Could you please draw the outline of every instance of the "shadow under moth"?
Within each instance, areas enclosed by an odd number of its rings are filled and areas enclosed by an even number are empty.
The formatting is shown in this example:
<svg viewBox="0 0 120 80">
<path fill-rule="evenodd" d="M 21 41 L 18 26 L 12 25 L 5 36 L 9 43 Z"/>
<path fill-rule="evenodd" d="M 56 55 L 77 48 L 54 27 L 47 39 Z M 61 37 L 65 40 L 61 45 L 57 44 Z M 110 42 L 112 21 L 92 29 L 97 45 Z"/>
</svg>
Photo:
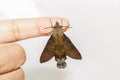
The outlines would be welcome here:
<svg viewBox="0 0 120 80">
<path fill-rule="evenodd" d="M 61 28 L 64 27 L 58 24 L 60 23 L 56 22 L 53 28 L 54 28 L 54 29 L 51 36 L 48 41 L 44 49 L 40 58 L 40 63 L 43 63 L 48 61 L 53 57 L 55 57 L 55 59 L 57 63 L 57 67 L 61 69 L 61 68 L 65 68 L 67 64 L 66 64 L 65 60 L 67 59 L 66 56 L 68 56 L 74 59 L 80 59 L 78 60 L 82 59 L 82 57 L 80 53 L 77 49 L 73 44 L 69 38 L 63 33 L 63 29 Z"/>
</svg>

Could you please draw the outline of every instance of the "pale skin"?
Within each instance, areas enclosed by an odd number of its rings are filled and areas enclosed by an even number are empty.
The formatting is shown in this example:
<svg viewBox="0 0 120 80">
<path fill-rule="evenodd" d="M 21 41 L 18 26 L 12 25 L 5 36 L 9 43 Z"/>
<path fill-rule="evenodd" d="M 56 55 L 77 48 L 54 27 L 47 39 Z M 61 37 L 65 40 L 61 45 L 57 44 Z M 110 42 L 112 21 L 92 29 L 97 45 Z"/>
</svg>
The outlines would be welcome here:
<svg viewBox="0 0 120 80">
<path fill-rule="evenodd" d="M 39 18 L 20 19 L 8 20 L 0 21 L 0 80 L 24 80 L 25 78 L 25 76 L 23 70 L 19 67 L 22 65 L 23 65 L 26 59 L 25 51 L 24 50 L 20 45 L 14 43 L 10 43 L 13 42 L 25 39 L 37 37 L 46 36 L 50 35 L 53 30 L 54 29 L 49 27 L 54 26 L 55 22 L 57 21 L 63 26 L 66 26 L 64 27 L 63 27 L 63 31 L 66 31 L 69 26 L 69 24 L 68 20 L 64 19 L 65 18 L 55 17 L 43 17 Z"/>
</svg>

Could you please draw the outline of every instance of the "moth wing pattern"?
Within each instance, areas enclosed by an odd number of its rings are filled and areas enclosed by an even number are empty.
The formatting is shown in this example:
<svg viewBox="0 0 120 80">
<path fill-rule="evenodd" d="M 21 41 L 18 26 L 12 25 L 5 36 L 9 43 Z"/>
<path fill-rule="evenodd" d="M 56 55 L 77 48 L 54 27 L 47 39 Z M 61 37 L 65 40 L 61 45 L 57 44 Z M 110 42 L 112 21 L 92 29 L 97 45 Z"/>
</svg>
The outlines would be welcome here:
<svg viewBox="0 0 120 80">
<path fill-rule="evenodd" d="M 66 50 L 66 55 L 67 55 L 72 58 L 75 59 L 82 59 L 82 57 L 80 53 L 71 41 L 64 33 L 64 38 L 63 42 L 65 50 Z"/>
<path fill-rule="evenodd" d="M 44 49 L 40 58 L 40 63 L 43 63 L 49 61 L 54 55 L 54 42 L 52 41 L 54 41 L 52 36 L 51 36 L 48 41 Z"/>
</svg>

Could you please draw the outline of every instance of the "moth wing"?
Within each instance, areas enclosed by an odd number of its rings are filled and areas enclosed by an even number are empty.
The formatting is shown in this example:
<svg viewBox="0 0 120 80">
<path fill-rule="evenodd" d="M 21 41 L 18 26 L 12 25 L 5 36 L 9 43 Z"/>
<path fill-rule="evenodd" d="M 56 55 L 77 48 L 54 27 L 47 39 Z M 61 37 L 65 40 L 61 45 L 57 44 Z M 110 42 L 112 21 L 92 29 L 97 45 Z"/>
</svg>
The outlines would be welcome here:
<svg viewBox="0 0 120 80">
<path fill-rule="evenodd" d="M 66 49 L 66 55 L 67 55 L 72 58 L 75 59 L 82 59 L 82 57 L 80 53 L 77 49 L 73 44 L 69 38 L 64 34 L 64 42 L 63 40 L 65 51 Z"/>
<path fill-rule="evenodd" d="M 40 63 L 43 63 L 49 61 L 54 55 L 54 44 L 53 37 L 51 36 L 46 45 L 44 49 L 40 58 Z"/>
</svg>

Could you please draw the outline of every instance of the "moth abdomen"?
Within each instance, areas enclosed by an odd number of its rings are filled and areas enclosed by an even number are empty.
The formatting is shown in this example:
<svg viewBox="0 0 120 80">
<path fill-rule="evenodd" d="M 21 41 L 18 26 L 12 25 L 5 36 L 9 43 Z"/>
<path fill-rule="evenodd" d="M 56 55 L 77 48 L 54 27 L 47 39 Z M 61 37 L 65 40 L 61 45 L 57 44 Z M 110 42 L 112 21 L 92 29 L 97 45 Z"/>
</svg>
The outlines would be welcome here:
<svg viewBox="0 0 120 80">
<path fill-rule="evenodd" d="M 55 58 L 55 59 L 57 63 L 57 67 L 61 69 L 65 68 L 67 65 L 66 61 L 65 63 L 66 57 L 66 56 L 62 58 Z"/>
</svg>

